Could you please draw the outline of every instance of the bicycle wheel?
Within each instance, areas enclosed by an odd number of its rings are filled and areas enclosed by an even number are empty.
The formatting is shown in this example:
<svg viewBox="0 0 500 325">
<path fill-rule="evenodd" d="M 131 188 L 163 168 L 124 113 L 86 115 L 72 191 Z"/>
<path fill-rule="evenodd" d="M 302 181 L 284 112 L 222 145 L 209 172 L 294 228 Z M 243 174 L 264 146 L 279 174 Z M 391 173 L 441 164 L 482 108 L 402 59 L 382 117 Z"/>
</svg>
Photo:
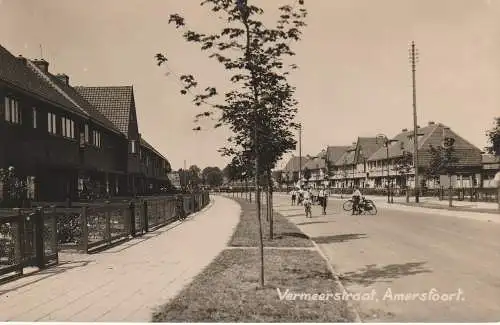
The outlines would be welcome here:
<svg viewBox="0 0 500 325">
<path fill-rule="evenodd" d="M 347 200 L 343 205 L 343 209 L 346 211 L 351 211 L 353 208 L 353 201 L 351 200 Z"/>
<path fill-rule="evenodd" d="M 368 201 L 365 203 L 368 208 L 369 206 L 369 209 L 366 209 L 365 212 L 366 213 L 370 215 L 376 215 L 377 213 L 377 209 L 373 201 Z"/>
</svg>

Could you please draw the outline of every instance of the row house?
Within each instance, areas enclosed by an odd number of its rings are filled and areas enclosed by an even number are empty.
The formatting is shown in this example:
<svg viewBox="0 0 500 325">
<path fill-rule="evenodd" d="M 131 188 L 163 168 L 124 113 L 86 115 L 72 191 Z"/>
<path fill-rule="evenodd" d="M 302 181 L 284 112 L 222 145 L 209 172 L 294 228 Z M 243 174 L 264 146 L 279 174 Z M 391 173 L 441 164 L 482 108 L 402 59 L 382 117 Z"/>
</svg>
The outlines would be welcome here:
<svg viewBox="0 0 500 325">
<path fill-rule="evenodd" d="M 300 170 L 304 170 L 305 165 L 310 158 L 306 157 L 293 156 L 291 157 L 282 171 L 282 179 L 284 183 L 289 184 L 296 184 L 299 180 Z"/>
<path fill-rule="evenodd" d="M 358 137 L 357 141 L 345 149 L 342 155 L 333 164 L 333 169 L 331 177 L 331 186 L 335 188 L 366 187 L 367 185 L 369 175 L 368 172 L 368 158 L 383 146 L 383 141 L 377 137 Z"/>
<path fill-rule="evenodd" d="M 308 185 L 314 188 L 320 187 L 326 183 L 328 185 L 328 172 L 326 162 L 326 151 L 324 150 L 314 157 L 305 157 L 309 159 L 307 160 L 303 170 L 309 170 L 310 174 L 310 178 L 306 180 L 303 172 L 303 181 L 307 181 Z"/>
<path fill-rule="evenodd" d="M 317 186 L 323 183 L 325 176 L 329 173 L 330 187 L 337 188 L 351 188 L 355 187 L 370 188 L 384 188 L 390 185 L 397 188 L 401 188 L 407 186 L 415 188 L 415 170 L 413 164 L 413 130 L 404 129 L 392 139 L 378 136 L 372 137 L 360 137 L 350 146 L 330 146 L 314 158 L 310 157 L 301 165 L 311 171 L 310 185 Z M 493 179 L 500 166 L 499 158 L 491 155 L 483 155 L 480 149 L 470 143 L 446 126 L 440 123 L 429 122 L 427 126 L 418 128 L 417 137 L 419 158 L 418 165 L 421 187 L 428 188 L 437 188 L 443 186 L 448 186 L 448 175 L 435 176 L 431 177 L 427 175 L 431 161 L 431 147 L 438 147 L 442 145 L 445 138 L 454 138 L 454 155 L 458 161 L 453 165 L 454 173 L 451 177 L 452 186 L 464 188 L 473 187 L 491 187 L 495 185 Z M 283 171 L 296 175 L 294 180 L 298 179 L 298 157 L 292 157 Z M 400 168 L 403 157 L 407 157 L 407 165 L 405 169 Z"/>
<path fill-rule="evenodd" d="M 80 87 L 71 87 L 69 77 L 64 74 L 54 75 L 49 70 L 49 63 L 44 60 L 30 60 L 21 56 L 16 57 L 0 45 L 0 168 L 15 167 L 16 175 L 28 185 L 28 198 L 40 201 L 78 200 L 90 192 L 98 195 L 127 195 L 140 192 L 131 190 L 129 173 L 135 165 L 130 161 L 133 149 L 130 137 L 108 116 L 87 97 L 82 94 Z M 163 166 L 165 171 L 170 169 L 168 161 L 155 150 L 152 153 L 155 168 L 146 170 L 148 177 L 158 178 L 162 181 L 167 172 L 159 171 Z M 130 104 L 133 108 L 126 120 L 134 120 L 136 133 L 137 149 L 140 145 L 132 93 Z M 143 171 L 138 157 L 135 169 L 139 175 Z M 0 190 L 4 189 L 4 184 L 0 184 Z M 149 144 L 145 151 L 151 151 Z"/>
<path fill-rule="evenodd" d="M 79 198 L 79 180 L 85 171 L 96 168 L 104 173 L 111 172 L 123 173 L 125 169 L 121 149 L 126 143 L 126 139 L 114 130 L 109 128 L 109 123 L 78 96 L 69 84 L 69 78 L 65 75 L 55 76 L 48 71 L 49 63 L 43 60 L 29 60 L 21 56 L 16 57 L 4 48 L 0 46 L 0 129 L 0 168 L 15 167 L 16 173 L 28 186 L 28 195 L 31 199 L 45 201 L 75 200 Z"/>
<path fill-rule="evenodd" d="M 426 174 L 428 170 L 432 159 L 430 147 L 438 147 L 442 145 L 445 138 L 452 138 L 455 140 L 454 145 L 454 155 L 457 161 L 454 165 L 454 171 L 455 175 L 452 175 L 452 187 L 475 187 L 479 186 L 481 177 L 482 161 L 482 151 L 470 143 L 446 126 L 440 123 L 429 122 L 427 126 L 417 129 L 418 158 L 417 167 L 419 171 L 421 187 L 436 188 L 442 185 L 439 177 L 427 177 Z M 399 187 L 409 186 L 415 188 L 415 170 L 412 162 L 407 174 L 397 174 L 396 168 L 398 161 L 406 154 L 413 154 L 414 143 L 413 136 L 413 130 L 403 129 L 401 133 L 397 135 L 393 138 L 388 146 L 381 149 L 372 155 L 368 160 L 370 179 L 370 185 L 374 187 L 385 187 L 390 179 L 392 186 Z"/>
<path fill-rule="evenodd" d="M 495 176 L 500 170 L 500 157 L 490 154 L 482 154 L 482 166 L 481 181 L 480 183 L 483 188 L 493 188 L 497 186 L 494 180 Z"/>
<path fill-rule="evenodd" d="M 163 156 L 140 136 L 133 87 L 131 86 L 118 86 L 92 87 L 80 86 L 75 88 L 85 99 L 91 103 L 105 116 L 106 116 L 128 141 L 128 153 L 125 158 L 127 165 L 127 177 L 126 182 L 130 195 L 139 195 L 150 194 L 160 189 L 165 188 L 170 184 L 168 174 L 171 168 L 167 159 Z"/>
</svg>

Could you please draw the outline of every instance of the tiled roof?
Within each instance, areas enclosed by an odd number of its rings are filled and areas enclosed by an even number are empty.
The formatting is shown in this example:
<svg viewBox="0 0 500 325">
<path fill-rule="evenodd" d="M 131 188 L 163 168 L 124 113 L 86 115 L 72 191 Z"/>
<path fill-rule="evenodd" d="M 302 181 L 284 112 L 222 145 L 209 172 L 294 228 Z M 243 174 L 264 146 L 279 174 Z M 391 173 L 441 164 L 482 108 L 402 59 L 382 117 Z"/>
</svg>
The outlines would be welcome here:
<svg viewBox="0 0 500 325">
<path fill-rule="evenodd" d="M 308 170 L 322 169 L 326 168 L 326 162 L 324 158 L 319 157 L 316 157 L 309 159 L 306 163 L 304 167 L 305 168 L 310 169 Z"/>
<path fill-rule="evenodd" d="M 351 147 L 347 146 L 328 146 L 326 152 L 327 150 L 327 157 L 328 161 L 332 162 L 336 163 L 335 162 L 339 160 L 342 155 Z"/>
<path fill-rule="evenodd" d="M 336 166 L 350 165 L 354 164 L 356 153 L 355 147 L 353 146 L 351 146 L 347 148 L 340 157 L 334 164 Z"/>
<path fill-rule="evenodd" d="M 150 150 L 156 154 L 158 156 L 167 161 L 168 161 L 167 158 L 166 158 L 160 153 L 150 144 L 144 139 L 141 137 L 140 141 L 140 145 Z"/>
<path fill-rule="evenodd" d="M 434 124 L 418 129 L 418 133 L 422 134 L 418 142 L 419 150 L 419 165 L 427 165 L 430 159 L 430 145 L 437 147 L 441 145 L 444 133 L 446 137 L 451 137 L 455 139 L 454 147 L 458 161 L 458 166 L 477 166 L 481 164 L 481 150 L 464 139 L 450 129 L 446 130 L 446 126 L 442 124 Z M 389 157 L 394 158 L 401 157 L 404 150 L 413 154 L 413 131 L 411 130 L 398 134 L 393 139 L 397 141 L 389 145 Z M 368 160 L 370 161 L 386 159 L 387 155 L 386 147 L 382 147 L 371 156 Z"/>
<path fill-rule="evenodd" d="M 369 158 L 383 146 L 383 142 L 376 137 L 360 137 L 357 142 L 356 151 L 356 164 Z"/>
<path fill-rule="evenodd" d="M 117 132 L 121 134 L 120 130 L 117 129 L 112 122 L 108 119 L 96 108 L 91 104 L 77 91 L 72 87 L 66 84 L 57 77 L 49 73 L 45 74 L 62 90 L 84 110 L 92 118 L 103 126 L 112 131 Z"/>
<path fill-rule="evenodd" d="M 52 87 L 27 66 L 25 58 L 13 56 L 10 52 L 0 45 L 0 80 L 10 84 L 18 88 L 33 94 L 48 102 L 55 104 L 73 113 L 83 115 L 77 107 Z"/>
<path fill-rule="evenodd" d="M 85 99 L 95 107 L 108 119 L 124 134 L 128 136 L 128 132 L 130 113 L 133 103 L 133 87 L 131 86 L 90 87 L 76 86 L 78 87 L 74 87 Z"/>
<path fill-rule="evenodd" d="M 283 170 L 283 171 L 288 172 L 298 172 L 300 168 L 300 161 L 298 156 L 294 156 L 290 158 L 290 159 Z M 302 163 L 302 168 L 304 168 L 308 160 L 306 157 L 301 157 Z"/>
</svg>

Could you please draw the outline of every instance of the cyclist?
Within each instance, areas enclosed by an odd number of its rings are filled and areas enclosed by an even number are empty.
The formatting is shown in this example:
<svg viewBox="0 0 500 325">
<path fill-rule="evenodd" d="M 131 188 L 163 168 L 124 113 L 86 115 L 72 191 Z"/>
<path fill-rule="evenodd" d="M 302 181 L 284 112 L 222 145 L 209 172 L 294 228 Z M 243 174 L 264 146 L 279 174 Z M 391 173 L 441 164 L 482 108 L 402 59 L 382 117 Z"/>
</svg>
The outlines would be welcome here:
<svg viewBox="0 0 500 325">
<path fill-rule="evenodd" d="M 357 187 L 356 186 L 355 190 L 352 195 L 353 207 L 352 211 L 352 215 L 356 214 L 356 212 L 359 213 L 361 213 L 360 207 L 359 207 L 362 196 L 362 194 L 359 188 Z"/>
</svg>

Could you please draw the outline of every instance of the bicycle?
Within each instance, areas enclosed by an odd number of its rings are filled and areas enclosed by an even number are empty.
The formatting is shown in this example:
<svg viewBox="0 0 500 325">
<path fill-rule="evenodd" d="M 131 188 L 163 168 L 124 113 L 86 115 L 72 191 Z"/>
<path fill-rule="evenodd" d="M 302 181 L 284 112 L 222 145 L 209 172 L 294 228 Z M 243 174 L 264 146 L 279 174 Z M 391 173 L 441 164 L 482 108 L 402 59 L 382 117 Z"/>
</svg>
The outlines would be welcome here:
<svg viewBox="0 0 500 325">
<path fill-rule="evenodd" d="M 358 207 L 360 211 L 360 214 L 364 214 L 375 215 L 377 214 L 377 209 L 373 201 L 363 198 L 359 201 Z M 350 199 L 343 203 L 343 209 L 346 211 L 352 211 L 353 207 L 353 201 L 354 200 Z"/>
</svg>

